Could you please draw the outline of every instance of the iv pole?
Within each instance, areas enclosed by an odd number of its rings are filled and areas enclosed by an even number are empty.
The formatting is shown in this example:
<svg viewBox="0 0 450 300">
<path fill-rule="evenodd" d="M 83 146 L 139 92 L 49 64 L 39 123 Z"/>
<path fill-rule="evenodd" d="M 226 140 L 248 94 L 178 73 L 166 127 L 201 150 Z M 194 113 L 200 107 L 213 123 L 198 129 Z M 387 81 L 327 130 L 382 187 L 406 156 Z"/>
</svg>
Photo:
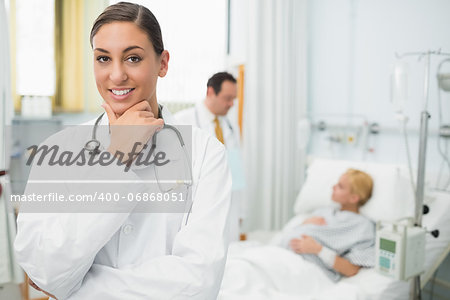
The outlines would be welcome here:
<svg viewBox="0 0 450 300">
<path fill-rule="evenodd" d="M 428 123 L 430 116 L 427 110 L 429 95 L 429 85 L 430 59 L 431 55 L 446 56 L 450 56 L 450 53 L 442 53 L 440 49 L 436 51 L 416 52 L 405 53 L 401 55 L 395 54 L 398 59 L 407 56 L 418 56 L 419 61 L 425 56 L 427 60 L 425 65 L 424 88 L 424 102 L 423 109 L 421 113 L 420 133 L 419 144 L 418 169 L 415 198 L 415 221 L 414 225 L 418 227 L 422 227 L 423 204 L 424 194 L 425 178 L 426 156 L 426 151 L 428 131 Z M 421 300 L 421 290 L 420 275 L 416 275 L 413 280 L 410 290 L 410 300 Z"/>
</svg>

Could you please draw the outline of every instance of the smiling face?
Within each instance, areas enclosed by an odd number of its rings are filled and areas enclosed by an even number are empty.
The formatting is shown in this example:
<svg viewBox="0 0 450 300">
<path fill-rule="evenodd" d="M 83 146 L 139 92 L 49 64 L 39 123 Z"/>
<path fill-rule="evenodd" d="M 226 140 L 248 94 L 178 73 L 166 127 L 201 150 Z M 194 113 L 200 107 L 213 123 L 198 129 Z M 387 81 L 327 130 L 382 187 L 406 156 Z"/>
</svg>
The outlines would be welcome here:
<svg viewBox="0 0 450 300">
<path fill-rule="evenodd" d="M 156 94 L 157 76 L 163 77 L 167 74 L 169 55 L 165 50 L 159 57 L 155 52 L 151 42 L 146 33 L 142 30 L 133 22 L 113 22 L 102 26 L 93 38 L 94 60 L 94 73 L 98 90 L 104 101 L 108 103 L 117 115 L 121 115 L 129 108 L 135 104 L 144 100 L 149 102 L 152 108 L 157 105 Z"/>
<path fill-rule="evenodd" d="M 352 190 L 350 182 L 347 174 L 343 174 L 340 178 L 338 182 L 338 183 L 333 186 L 332 200 L 338 203 L 342 205 L 340 206 L 345 206 L 351 204 L 357 204 L 359 200 L 359 196 L 358 196 L 352 192 Z"/>
</svg>

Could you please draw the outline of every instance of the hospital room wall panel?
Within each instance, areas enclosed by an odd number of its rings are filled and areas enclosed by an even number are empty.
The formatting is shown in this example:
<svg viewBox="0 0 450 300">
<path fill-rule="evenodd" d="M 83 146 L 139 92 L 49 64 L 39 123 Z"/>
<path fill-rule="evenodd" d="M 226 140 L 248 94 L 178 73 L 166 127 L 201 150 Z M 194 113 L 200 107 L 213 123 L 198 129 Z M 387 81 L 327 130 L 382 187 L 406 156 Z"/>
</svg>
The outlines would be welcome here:
<svg viewBox="0 0 450 300">
<path fill-rule="evenodd" d="M 320 131 L 315 128 L 312 132 L 308 152 L 309 156 L 327 158 L 363 161 L 367 161 L 383 163 L 390 163 L 407 165 L 407 155 L 404 138 L 401 134 L 400 128 L 382 130 L 381 134 L 369 134 L 366 138 L 362 135 L 355 135 L 355 142 L 350 143 L 344 140 L 340 142 L 330 140 L 338 138 L 346 139 L 346 134 L 353 135 L 353 129 L 335 129 L 332 127 L 324 131 Z M 442 165 L 442 160 L 438 153 L 436 133 L 430 133 L 428 138 L 426 168 L 427 174 L 426 181 L 431 187 L 435 187 L 437 183 L 437 179 Z M 416 171 L 418 162 L 419 139 L 417 130 L 408 130 L 408 139 L 412 166 Z M 441 186 L 444 181 L 446 175 L 440 179 Z M 448 174 L 448 170 L 443 173 Z"/>
</svg>

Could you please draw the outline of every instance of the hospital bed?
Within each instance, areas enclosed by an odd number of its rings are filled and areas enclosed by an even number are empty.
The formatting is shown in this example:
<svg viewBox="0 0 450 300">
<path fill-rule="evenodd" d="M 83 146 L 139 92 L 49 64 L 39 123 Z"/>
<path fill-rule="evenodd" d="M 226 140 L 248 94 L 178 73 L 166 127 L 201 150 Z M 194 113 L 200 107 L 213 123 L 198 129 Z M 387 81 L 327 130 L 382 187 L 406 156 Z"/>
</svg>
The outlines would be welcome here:
<svg viewBox="0 0 450 300">
<path fill-rule="evenodd" d="M 256 231 L 248 235 L 249 241 L 231 244 L 223 282 L 219 296 L 220 300 L 259 299 L 364 299 L 372 300 L 409 299 L 409 282 L 393 279 L 380 274 L 373 268 L 362 268 L 355 276 L 341 279 L 338 283 L 332 282 L 320 273 L 319 267 L 301 262 L 299 256 L 289 251 L 272 245 L 277 245 L 281 235 L 281 231 Z M 283 230 L 287 230 L 310 215 L 313 210 L 321 206 L 332 205 L 331 196 L 332 185 L 336 183 L 340 175 L 350 168 L 360 169 L 370 174 L 374 180 L 374 188 L 371 200 L 361 209 L 361 213 L 375 221 L 392 221 L 414 215 L 414 199 L 413 192 L 406 168 L 398 165 L 319 159 L 312 162 L 307 171 L 307 178 L 296 200 L 294 207 L 295 216 L 287 223 Z M 421 285 L 424 286 L 450 251 L 450 196 L 447 192 L 427 191 L 425 203 L 430 209 L 429 213 L 423 216 L 423 226 L 430 231 L 436 229 L 440 231 L 439 238 L 426 234 L 425 271 L 421 276 Z M 299 273 L 299 268 L 305 268 L 306 275 Z"/>
</svg>

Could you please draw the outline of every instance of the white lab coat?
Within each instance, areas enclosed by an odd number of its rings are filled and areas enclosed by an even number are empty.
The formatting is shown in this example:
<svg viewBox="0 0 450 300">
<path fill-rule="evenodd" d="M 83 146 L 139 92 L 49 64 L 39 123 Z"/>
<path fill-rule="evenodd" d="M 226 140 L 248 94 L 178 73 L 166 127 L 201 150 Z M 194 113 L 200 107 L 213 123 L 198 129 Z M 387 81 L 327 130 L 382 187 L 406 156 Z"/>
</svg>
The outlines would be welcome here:
<svg viewBox="0 0 450 300">
<path fill-rule="evenodd" d="M 193 206 L 187 225 L 180 228 L 182 214 L 158 213 L 151 214 L 131 213 L 80 213 L 52 214 L 20 213 L 18 219 L 18 233 L 15 242 L 15 248 L 19 263 L 32 280 L 41 288 L 61 299 L 216 299 L 219 290 L 226 258 L 230 200 L 231 180 L 223 145 L 199 130 L 192 129 L 192 140 Z M 163 117 L 166 123 L 170 124 L 172 120 L 169 112 L 163 108 Z M 90 139 L 88 135 L 81 144 Z M 108 122 L 105 115 L 102 123 Z M 67 138 L 71 140 L 79 137 Z"/>
<path fill-rule="evenodd" d="M 193 107 L 179 112 L 174 115 L 177 120 L 180 124 L 191 125 L 203 129 L 216 138 L 215 131 L 215 122 L 214 124 L 215 115 L 208 110 L 204 101 L 199 102 Z M 232 202 L 230 216 L 231 214 L 230 231 L 230 237 L 232 241 L 239 240 L 240 232 L 240 219 L 244 219 L 246 215 L 246 205 L 245 205 L 242 193 L 242 189 L 233 189 L 231 198 Z M 240 156 L 240 134 L 239 127 L 228 119 L 227 116 L 218 116 L 219 122 L 223 132 L 225 146 L 231 155 L 230 151 L 238 151 Z"/>
</svg>

